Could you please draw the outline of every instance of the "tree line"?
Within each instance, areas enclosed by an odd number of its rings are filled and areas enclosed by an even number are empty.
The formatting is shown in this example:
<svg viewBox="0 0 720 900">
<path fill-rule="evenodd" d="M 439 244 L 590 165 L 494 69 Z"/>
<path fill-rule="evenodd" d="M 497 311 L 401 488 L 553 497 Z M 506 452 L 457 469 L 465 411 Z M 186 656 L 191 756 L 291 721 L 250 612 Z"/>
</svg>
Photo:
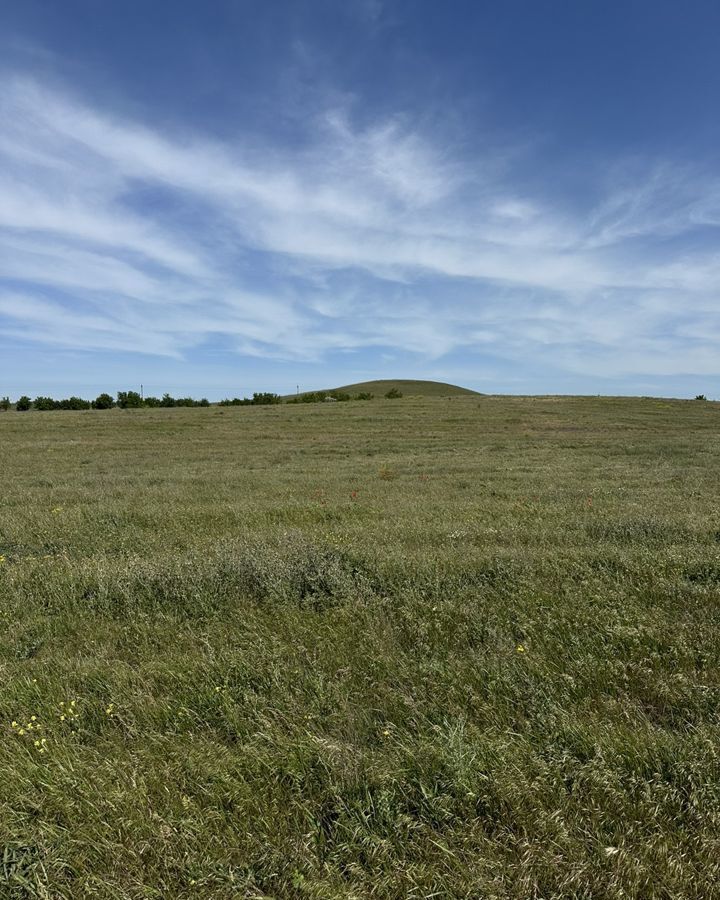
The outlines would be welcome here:
<svg viewBox="0 0 720 900">
<path fill-rule="evenodd" d="M 69 410 L 87 410 L 91 409 L 104 410 L 116 408 L 125 409 L 191 407 L 210 407 L 209 399 L 204 398 L 197 400 L 190 397 L 175 398 L 166 392 L 161 398 L 151 396 L 145 397 L 134 391 L 121 391 L 114 397 L 107 393 L 102 393 L 92 401 L 74 396 L 63 399 L 57 399 L 47 396 L 39 396 L 33 399 L 24 394 L 13 403 L 7 396 L 0 398 L 0 411 L 7 411 L 14 408 L 18 413 L 33 409 L 40 411 Z M 352 395 L 342 391 L 319 391 L 305 393 L 286 399 L 276 393 L 266 392 L 255 392 L 251 398 L 227 398 L 219 401 L 219 406 L 269 405 L 285 403 L 313 403 L 329 401 L 345 402 L 355 400 L 372 400 L 375 396 L 369 392 L 360 392 Z M 386 399 L 395 399 L 403 396 L 399 390 L 392 388 L 384 395 Z"/>
<path fill-rule="evenodd" d="M 343 402 L 352 401 L 365 401 L 374 399 L 374 394 L 370 392 L 360 392 L 353 394 L 337 390 L 308 392 L 292 397 L 284 398 L 278 394 L 265 392 L 261 393 L 254 393 L 252 398 L 227 398 L 219 401 L 219 406 L 265 405 L 285 403 L 289 404 L 314 403 L 329 401 Z M 383 395 L 387 399 L 397 399 L 403 396 L 402 392 L 393 387 Z"/>
<path fill-rule="evenodd" d="M 341 402 L 355 400 L 373 400 L 374 394 L 367 392 L 361 392 L 353 395 L 342 391 L 333 390 L 329 391 L 308 392 L 289 398 L 284 398 L 278 394 L 266 392 L 254 393 L 252 398 L 229 398 L 219 401 L 219 406 L 267 405 L 285 403 L 291 404 L 304 403 L 314 403 L 328 401 L 337 401 Z M 387 399 L 403 395 L 394 388 L 386 394 Z"/>
<path fill-rule="evenodd" d="M 39 396 L 33 399 L 26 395 L 21 396 L 14 403 L 6 396 L 0 399 L 0 410 L 7 411 L 13 408 L 19 413 L 33 409 L 40 411 L 69 410 L 110 409 L 117 407 L 122 409 L 143 408 L 202 407 L 210 406 L 210 402 L 205 398 L 198 400 L 189 397 L 175 398 L 166 393 L 160 398 L 151 396 L 145 397 L 134 391 L 119 391 L 115 398 L 107 393 L 102 393 L 92 401 L 74 396 L 62 399 L 57 399 L 47 396 Z"/>
</svg>

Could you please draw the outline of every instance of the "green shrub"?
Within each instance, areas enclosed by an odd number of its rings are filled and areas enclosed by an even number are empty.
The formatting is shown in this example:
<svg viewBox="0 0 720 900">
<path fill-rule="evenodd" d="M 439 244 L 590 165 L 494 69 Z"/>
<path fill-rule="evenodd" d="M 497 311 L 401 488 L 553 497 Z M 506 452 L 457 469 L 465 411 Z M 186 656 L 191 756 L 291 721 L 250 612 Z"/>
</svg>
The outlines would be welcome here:
<svg viewBox="0 0 720 900">
<path fill-rule="evenodd" d="M 311 392 L 301 395 L 301 402 L 306 403 L 310 403 L 323 402 L 327 394 L 323 391 L 317 392 Z"/>
<path fill-rule="evenodd" d="M 101 393 L 93 402 L 93 408 L 98 409 L 112 409 L 115 405 L 115 401 L 113 400 L 112 396 L 107 393 Z"/>
<path fill-rule="evenodd" d="M 33 401 L 34 409 L 42 411 L 48 411 L 58 409 L 60 408 L 59 402 L 50 397 L 39 396 Z"/>
<path fill-rule="evenodd" d="M 45 396 L 38 396 L 33 402 L 34 409 L 41 411 L 64 410 L 81 410 L 90 409 L 92 406 L 91 402 L 75 396 L 58 400 Z"/>
<path fill-rule="evenodd" d="M 397 399 L 403 396 L 402 392 L 394 387 L 389 390 L 384 395 L 386 399 Z"/>
<path fill-rule="evenodd" d="M 252 405 L 269 405 L 282 403 L 282 399 L 278 394 L 269 392 L 253 393 Z"/>
<path fill-rule="evenodd" d="M 141 408 L 143 405 L 143 400 L 140 394 L 134 391 L 129 391 L 127 392 L 118 392 L 117 397 L 117 404 L 121 409 L 136 408 Z"/>
<path fill-rule="evenodd" d="M 23 394 L 17 401 L 15 407 L 17 411 L 27 411 L 31 409 L 32 403 L 31 398 Z"/>
<path fill-rule="evenodd" d="M 289 399 L 285 402 L 292 404 L 303 403 L 314 403 L 323 402 L 329 398 L 341 402 L 345 402 L 353 400 L 369 400 L 373 399 L 374 395 L 368 392 L 363 392 L 353 395 L 346 392 L 337 390 L 329 391 L 324 391 L 308 392 Z"/>
<path fill-rule="evenodd" d="M 91 402 L 78 397 L 72 396 L 72 397 L 58 401 L 55 407 L 56 408 L 67 410 L 83 410 L 91 408 Z"/>
</svg>

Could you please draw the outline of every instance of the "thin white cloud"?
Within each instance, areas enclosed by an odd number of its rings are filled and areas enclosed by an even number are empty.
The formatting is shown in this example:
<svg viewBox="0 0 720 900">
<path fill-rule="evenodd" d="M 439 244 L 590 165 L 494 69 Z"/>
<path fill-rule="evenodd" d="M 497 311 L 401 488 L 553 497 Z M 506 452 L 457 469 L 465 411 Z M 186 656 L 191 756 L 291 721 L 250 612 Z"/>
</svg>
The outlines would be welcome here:
<svg viewBox="0 0 720 900">
<path fill-rule="evenodd" d="M 385 346 L 437 359 L 460 348 L 492 350 L 510 361 L 552 351 L 554 362 L 574 372 L 581 365 L 618 372 L 720 371 L 708 350 L 708 336 L 720 332 L 720 311 L 716 303 L 720 258 L 696 234 L 720 224 L 720 181 L 665 166 L 650 167 L 644 180 L 618 175 L 595 206 L 580 214 L 570 210 L 559 187 L 555 201 L 524 195 L 513 183 L 512 165 L 502 171 L 495 158 L 462 160 L 447 147 L 413 130 L 401 117 L 358 130 L 342 108 L 308 117 L 310 132 L 302 150 L 263 146 L 255 134 L 222 143 L 196 134 L 171 134 L 94 109 L 57 90 L 7 75 L 0 84 L 0 198 L 0 310 L 4 334 L 60 346 L 178 355 L 220 335 L 241 353 L 271 358 L 321 359 L 327 352 Z"/>
</svg>

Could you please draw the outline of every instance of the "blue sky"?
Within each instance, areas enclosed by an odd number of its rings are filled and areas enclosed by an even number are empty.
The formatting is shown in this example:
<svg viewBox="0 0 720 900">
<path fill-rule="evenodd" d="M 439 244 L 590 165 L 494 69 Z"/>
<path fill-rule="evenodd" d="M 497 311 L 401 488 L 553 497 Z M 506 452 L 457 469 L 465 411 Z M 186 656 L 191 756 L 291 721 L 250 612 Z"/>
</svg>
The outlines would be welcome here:
<svg viewBox="0 0 720 900">
<path fill-rule="evenodd" d="M 313 389 L 377 377 L 434 378 L 490 392 L 720 396 L 720 52 L 720 4 L 605 0 L 506 0 L 486 3 L 415 0 L 214 1 L 25 0 L 0 7 L 0 394 L 93 394 L 144 385 L 147 392 L 219 397 L 269 390 Z"/>
</svg>

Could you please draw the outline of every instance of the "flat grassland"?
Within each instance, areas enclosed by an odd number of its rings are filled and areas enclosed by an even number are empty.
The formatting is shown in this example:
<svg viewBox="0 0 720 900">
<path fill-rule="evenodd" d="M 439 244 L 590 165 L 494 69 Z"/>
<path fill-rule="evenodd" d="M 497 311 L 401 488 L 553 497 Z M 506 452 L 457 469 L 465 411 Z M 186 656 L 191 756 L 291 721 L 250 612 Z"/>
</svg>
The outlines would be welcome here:
<svg viewBox="0 0 720 900">
<path fill-rule="evenodd" d="M 0 856 L 0 896 L 4 898 L 482 898 L 710 898 L 720 894 L 720 407 L 711 403 L 635 399 L 471 397 L 236 408 L 0 414 L 0 616 Z"/>
</svg>

